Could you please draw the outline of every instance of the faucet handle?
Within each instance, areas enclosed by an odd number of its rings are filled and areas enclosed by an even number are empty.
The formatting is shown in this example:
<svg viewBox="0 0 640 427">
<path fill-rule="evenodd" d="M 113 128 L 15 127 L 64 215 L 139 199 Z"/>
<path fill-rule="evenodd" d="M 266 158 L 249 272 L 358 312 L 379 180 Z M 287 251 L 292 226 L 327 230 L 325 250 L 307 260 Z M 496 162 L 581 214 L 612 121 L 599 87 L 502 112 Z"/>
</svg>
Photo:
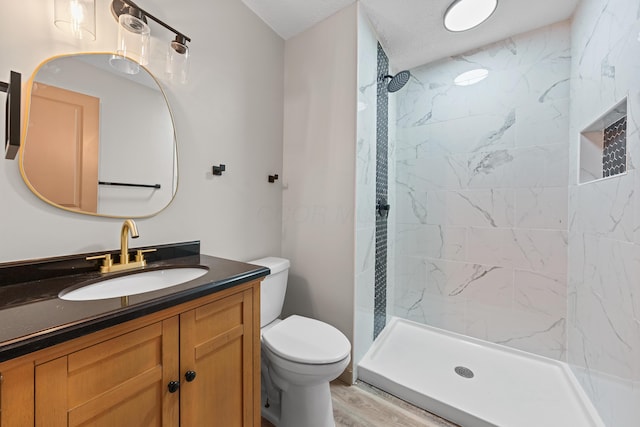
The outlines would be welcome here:
<svg viewBox="0 0 640 427">
<path fill-rule="evenodd" d="M 135 261 L 137 262 L 141 262 L 145 261 L 143 253 L 155 252 L 158 249 L 153 248 L 154 249 L 147 249 L 143 250 L 139 249 L 136 251 Z"/>
<path fill-rule="evenodd" d="M 87 260 L 103 259 L 102 265 L 100 270 L 102 271 L 100 272 L 105 272 L 109 270 L 113 265 L 113 261 L 112 257 L 110 253 L 94 256 L 86 257 L 86 261 Z"/>
</svg>

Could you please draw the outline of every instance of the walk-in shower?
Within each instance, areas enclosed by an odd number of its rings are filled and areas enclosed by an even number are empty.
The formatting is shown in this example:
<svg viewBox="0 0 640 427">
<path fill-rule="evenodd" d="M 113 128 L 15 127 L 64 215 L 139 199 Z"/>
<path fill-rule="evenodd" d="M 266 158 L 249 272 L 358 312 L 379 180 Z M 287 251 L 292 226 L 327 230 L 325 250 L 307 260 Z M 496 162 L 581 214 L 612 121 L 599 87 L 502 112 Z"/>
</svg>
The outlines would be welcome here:
<svg viewBox="0 0 640 427">
<path fill-rule="evenodd" d="M 637 4 L 622 1 L 620 10 L 603 10 L 600 0 L 582 0 L 573 19 L 536 29 L 462 54 L 410 69 L 396 94 L 387 86 L 396 76 L 378 69 L 378 131 L 382 129 L 385 143 L 377 148 L 384 173 L 385 221 L 376 237 L 374 328 L 376 340 L 358 366 L 358 377 L 468 427 L 555 426 L 597 426 L 636 427 L 640 414 L 637 403 L 639 374 L 640 328 L 635 320 L 638 309 L 638 215 L 638 174 L 628 160 L 623 174 L 578 183 L 581 138 L 593 120 L 620 103 L 628 103 L 627 135 L 635 135 L 628 149 L 631 157 L 638 152 L 638 120 L 632 113 L 640 84 L 632 77 L 633 59 L 618 49 L 625 43 L 637 47 Z M 455 85 L 455 77 L 478 67 L 491 71 L 473 84 Z M 605 21 L 623 44 L 608 45 L 609 33 L 600 29 Z M 383 124 L 385 111 L 392 119 Z"/>
</svg>

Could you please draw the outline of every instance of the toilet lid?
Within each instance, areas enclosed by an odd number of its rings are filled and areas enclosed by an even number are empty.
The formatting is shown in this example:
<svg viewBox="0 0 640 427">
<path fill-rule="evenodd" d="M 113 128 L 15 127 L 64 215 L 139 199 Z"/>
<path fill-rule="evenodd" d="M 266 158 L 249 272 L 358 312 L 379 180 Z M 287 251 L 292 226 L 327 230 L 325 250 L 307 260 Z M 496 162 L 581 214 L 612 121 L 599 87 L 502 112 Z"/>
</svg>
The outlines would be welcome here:
<svg viewBox="0 0 640 427">
<path fill-rule="evenodd" d="M 350 354 L 351 346 L 347 338 L 335 327 L 320 321 L 300 316 L 294 315 L 287 318 L 263 333 L 262 337 L 263 343 L 266 347 L 277 355 L 290 361 L 308 364 L 323 364 L 334 363 L 344 359 Z"/>
</svg>

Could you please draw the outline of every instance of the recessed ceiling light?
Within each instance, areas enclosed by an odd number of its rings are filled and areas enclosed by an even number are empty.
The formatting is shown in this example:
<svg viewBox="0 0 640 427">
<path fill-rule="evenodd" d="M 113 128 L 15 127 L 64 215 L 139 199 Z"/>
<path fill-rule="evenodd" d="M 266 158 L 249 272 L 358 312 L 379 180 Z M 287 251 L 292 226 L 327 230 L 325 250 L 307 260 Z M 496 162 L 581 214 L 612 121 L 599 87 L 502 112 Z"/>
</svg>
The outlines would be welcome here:
<svg viewBox="0 0 640 427">
<path fill-rule="evenodd" d="M 445 13 L 444 20 L 444 25 L 446 29 L 455 32 L 464 31 L 475 27 L 483 22 L 491 16 L 497 7 L 497 0 L 455 0 L 449 7 Z"/>
<path fill-rule="evenodd" d="M 464 72 L 457 76 L 454 80 L 454 84 L 458 86 L 467 86 L 472 85 L 481 81 L 485 79 L 488 75 L 488 70 L 483 68 L 479 68 Z"/>
</svg>

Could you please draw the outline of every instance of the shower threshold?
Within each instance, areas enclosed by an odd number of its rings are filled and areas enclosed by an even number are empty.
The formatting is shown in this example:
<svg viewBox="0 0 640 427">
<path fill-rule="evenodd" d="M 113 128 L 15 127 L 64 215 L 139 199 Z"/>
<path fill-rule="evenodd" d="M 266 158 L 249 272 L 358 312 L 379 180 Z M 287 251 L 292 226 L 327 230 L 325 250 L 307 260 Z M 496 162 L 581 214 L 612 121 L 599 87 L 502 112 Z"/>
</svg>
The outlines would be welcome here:
<svg viewBox="0 0 640 427">
<path fill-rule="evenodd" d="M 604 427 L 603 423 L 566 363 L 410 321 L 394 317 L 381 333 L 357 367 L 359 379 L 450 421 L 465 427 Z"/>
</svg>

